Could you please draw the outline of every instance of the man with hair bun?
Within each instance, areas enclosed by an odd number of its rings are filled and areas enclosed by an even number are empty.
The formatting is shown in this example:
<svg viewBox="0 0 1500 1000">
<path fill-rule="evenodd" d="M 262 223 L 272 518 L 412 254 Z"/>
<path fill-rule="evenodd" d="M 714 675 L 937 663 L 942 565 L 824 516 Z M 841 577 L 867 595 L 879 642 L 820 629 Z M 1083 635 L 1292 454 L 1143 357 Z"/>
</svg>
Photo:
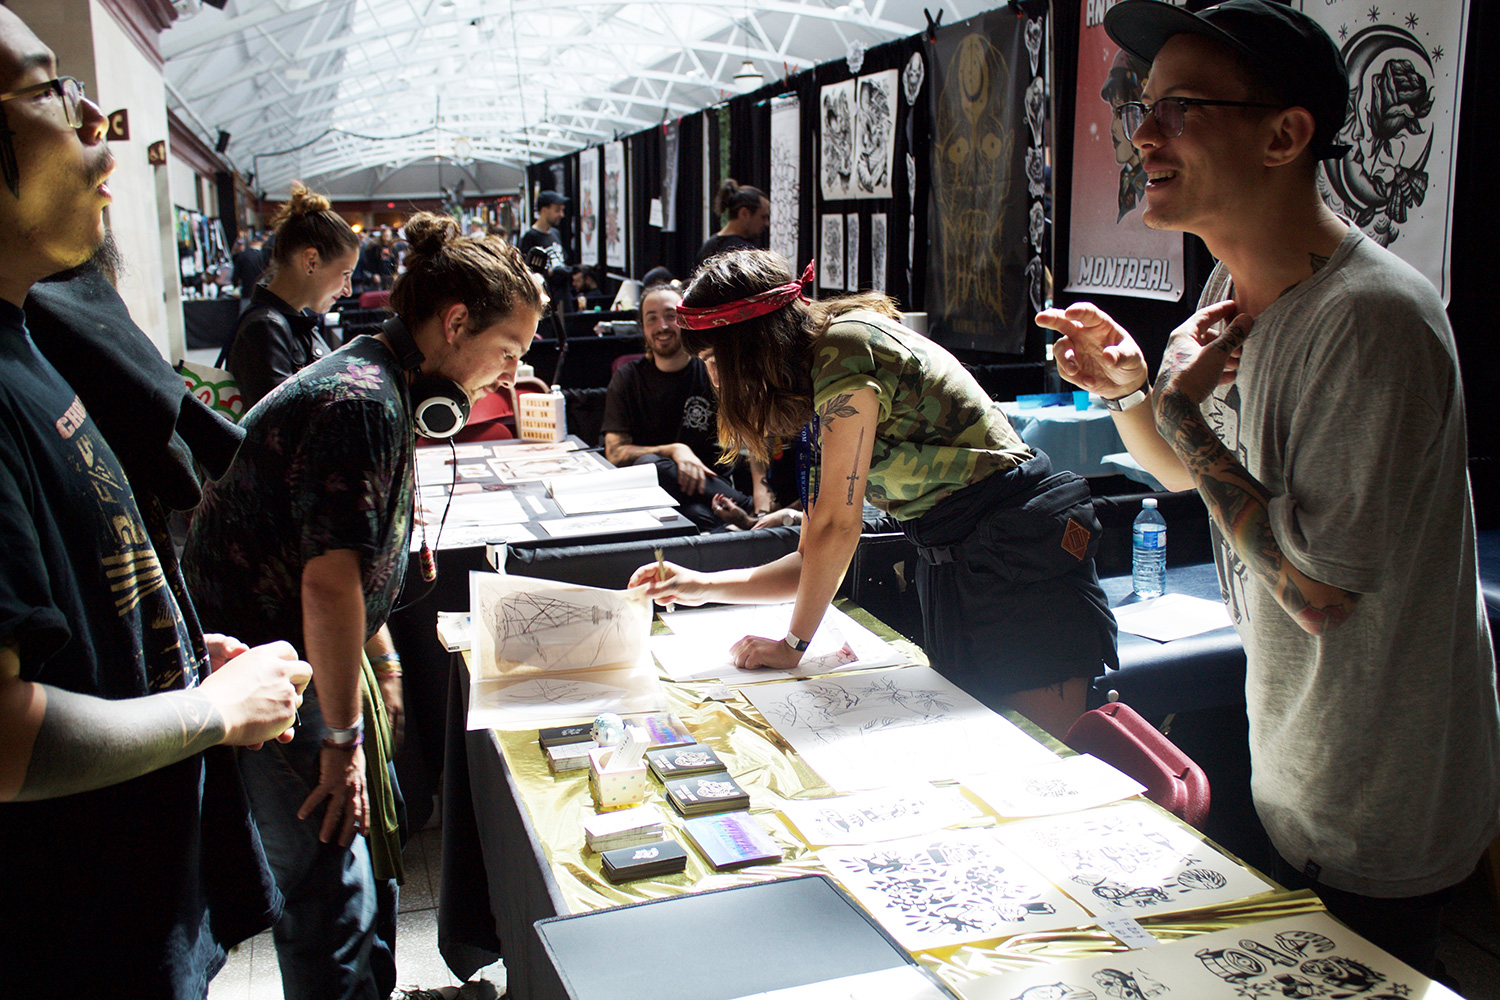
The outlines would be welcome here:
<svg viewBox="0 0 1500 1000">
<path fill-rule="evenodd" d="M 770 222 L 770 203 L 765 193 L 758 188 L 748 185 L 741 185 L 732 178 L 726 178 L 715 195 L 713 206 L 716 213 L 726 217 L 725 225 L 704 243 L 697 255 L 693 269 L 695 274 L 709 258 L 719 254 L 740 250 L 760 248 Z"/>
<path fill-rule="evenodd" d="M 269 277 L 249 293 L 251 303 L 239 320 L 234 336 L 224 352 L 224 365 L 234 376 L 247 410 L 294 372 L 332 351 L 319 330 L 320 320 L 338 298 L 351 294 L 350 278 L 358 261 L 359 237 L 345 220 L 331 209 L 329 200 L 294 182 L 289 200 L 276 220 L 274 250 L 268 267 Z"/>
<path fill-rule="evenodd" d="M 244 417 L 245 442 L 223 481 L 208 491 L 194 518 L 183 559 L 206 622 L 234 622 L 246 636 L 274 636 L 295 644 L 313 668 L 298 738 L 263 757 L 244 756 L 240 763 L 263 842 L 288 907 L 274 932 L 287 998 L 387 997 L 395 985 L 394 926 L 400 857 L 394 788 L 386 787 L 389 736 L 376 690 L 381 674 L 399 676 L 399 661 L 361 653 L 384 624 L 403 584 L 412 530 L 415 437 L 411 392 L 463 393 L 472 401 L 514 381 L 516 367 L 534 337 L 546 298 L 518 252 L 495 238 L 463 238 L 454 219 L 423 212 L 406 223 L 407 269 L 394 283 L 390 305 L 399 323 L 374 336 L 363 336 L 298 372 Z"/>
</svg>

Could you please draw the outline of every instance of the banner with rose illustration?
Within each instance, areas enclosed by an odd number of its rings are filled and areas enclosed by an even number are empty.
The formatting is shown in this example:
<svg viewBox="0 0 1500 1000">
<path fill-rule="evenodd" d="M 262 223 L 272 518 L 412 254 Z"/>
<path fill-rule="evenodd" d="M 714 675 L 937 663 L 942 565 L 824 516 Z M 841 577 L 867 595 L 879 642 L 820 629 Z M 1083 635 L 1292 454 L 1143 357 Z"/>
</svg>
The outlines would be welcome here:
<svg viewBox="0 0 1500 1000">
<path fill-rule="evenodd" d="M 1300 0 L 1299 7 L 1325 28 L 1342 51 L 1348 73 L 1352 113 L 1339 138 L 1353 149 L 1341 161 L 1326 161 L 1319 175 L 1319 187 L 1334 210 L 1352 219 L 1365 233 L 1409 262 L 1433 282 L 1445 303 L 1450 299 L 1449 274 L 1453 210 L 1453 175 L 1458 136 L 1458 115 L 1470 0 Z"/>
</svg>

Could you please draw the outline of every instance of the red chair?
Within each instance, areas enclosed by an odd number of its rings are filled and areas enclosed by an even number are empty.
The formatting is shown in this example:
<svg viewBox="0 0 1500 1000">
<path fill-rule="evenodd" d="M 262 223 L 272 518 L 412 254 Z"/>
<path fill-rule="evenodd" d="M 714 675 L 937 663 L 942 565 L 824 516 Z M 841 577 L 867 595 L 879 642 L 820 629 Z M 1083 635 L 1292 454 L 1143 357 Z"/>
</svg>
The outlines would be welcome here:
<svg viewBox="0 0 1500 1000">
<path fill-rule="evenodd" d="M 1204 770 L 1174 745 L 1168 738 L 1124 703 L 1112 703 L 1085 713 L 1077 719 L 1064 738 L 1064 742 L 1080 753 L 1089 753 L 1107 762 L 1146 786 L 1146 797 L 1200 831 L 1208 814 L 1210 803 L 1210 786 Z"/>
<path fill-rule="evenodd" d="M 483 396 L 473 407 L 464 428 L 452 438 L 458 443 L 482 441 L 509 440 L 516 437 L 514 410 L 508 394 L 503 392 L 494 392 Z"/>
<path fill-rule="evenodd" d="M 644 353 L 633 353 L 621 355 L 614 359 L 611 365 L 611 373 L 612 375 L 625 365 L 644 357 Z"/>
<path fill-rule="evenodd" d="M 362 309 L 372 309 L 387 308 L 389 303 L 390 290 L 375 290 L 360 293 L 358 306 Z"/>
</svg>

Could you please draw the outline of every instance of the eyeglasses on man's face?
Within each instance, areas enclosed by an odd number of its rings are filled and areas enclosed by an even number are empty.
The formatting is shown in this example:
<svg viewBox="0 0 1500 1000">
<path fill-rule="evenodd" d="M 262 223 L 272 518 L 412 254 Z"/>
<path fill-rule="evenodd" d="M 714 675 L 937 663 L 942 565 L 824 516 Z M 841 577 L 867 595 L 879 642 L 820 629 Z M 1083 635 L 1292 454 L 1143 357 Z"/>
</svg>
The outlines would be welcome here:
<svg viewBox="0 0 1500 1000">
<path fill-rule="evenodd" d="M 69 127 L 75 129 L 81 128 L 83 123 L 82 106 L 85 96 L 85 85 L 80 81 L 70 76 L 61 76 L 45 82 L 0 95 L 0 103 L 8 102 L 13 100 L 50 93 L 60 101 Z"/>
<path fill-rule="evenodd" d="M 1165 138 L 1174 138 L 1180 135 L 1184 128 L 1185 108 L 1192 106 L 1243 107 L 1278 109 L 1283 105 L 1254 102 L 1200 99 L 1184 97 L 1165 97 L 1152 104 L 1135 101 L 1122 102 L 1114 107 L 1114 115 L 1121 123 L 1125 136 L 1131 140 L 1149 115 L 1153 117 Z"/>
</svg>

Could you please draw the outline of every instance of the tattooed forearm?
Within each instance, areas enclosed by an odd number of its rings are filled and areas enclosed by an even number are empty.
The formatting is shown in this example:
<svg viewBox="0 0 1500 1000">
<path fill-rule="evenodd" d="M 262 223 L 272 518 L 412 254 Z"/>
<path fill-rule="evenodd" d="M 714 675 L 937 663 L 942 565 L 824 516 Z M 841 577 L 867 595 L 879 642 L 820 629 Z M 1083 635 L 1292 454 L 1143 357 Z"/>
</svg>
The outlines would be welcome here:
<svg viewBox="0 0 1500 1000">
<path fill-rule="evenodd" d="M 209 698 L 197 691 L 172 692 L 130 699 L 108 700 L 48 687 L 46 709 L 32 748 L 31 759 L 18 800 L 50 798 L 113 785 L 159 769 L 219 743 L 225 736 L 225 722 Z"/>
<path fill-rule="evenodd" d="M 1272 532 L 1269 513 L 1270 493 L 1234 457 L 1212 433 L 1198 407 L 1179 392 L 1169 392 L 1161 399 L 1157 425 L 1189 470 L 1217 528 L 1248 569 L 1271 591 L 1280 606 L 1308 633 L 1319 636 L 1338 628 L 1353 612 L 1359 595 L 1317 583 L 1294 568 L 1287 560 Z"/>
<path fill-rule="evenodd" d="M 859 411 L 849 402 L 852 398 L 852 393 L 841 393 L 829 400 L 819 412 L 821 422 L 825 430 L 831 425 L 836 418 L 856 416 Z"/>
<path fill-rule="evenodd" d="M 859 457 L 862 453 L 862 448 L 865 431 L 862 427 L 855 454 L 854 465 L 850 474 L 846 477 L 848 481 L 848 492 L 845 505 L 850 506 L 854 505 L 855 499 L 855 491 L 860 478 Z"/>
</svg>

